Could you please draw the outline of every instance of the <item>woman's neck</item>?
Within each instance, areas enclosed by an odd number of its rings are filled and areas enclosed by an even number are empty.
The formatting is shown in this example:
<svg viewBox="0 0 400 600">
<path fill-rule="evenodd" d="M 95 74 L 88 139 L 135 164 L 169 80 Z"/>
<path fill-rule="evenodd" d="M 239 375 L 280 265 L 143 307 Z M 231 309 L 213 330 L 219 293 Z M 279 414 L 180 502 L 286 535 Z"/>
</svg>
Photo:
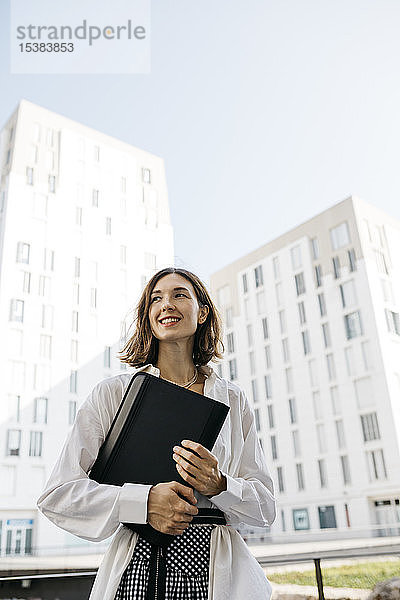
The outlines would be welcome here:
<svg viewBox="0 0 400 600">
<path fill-rule="evenodd" d="M 158 358 L 156 365 L 160 372 L 161 377 L 180 384 L 184 384 L 192 379 L 195 373 L 195 366 L 192 357 L 187 353 L 178 352 L 165 348 L 164 349 L 160 343 Z"/>
</svg>

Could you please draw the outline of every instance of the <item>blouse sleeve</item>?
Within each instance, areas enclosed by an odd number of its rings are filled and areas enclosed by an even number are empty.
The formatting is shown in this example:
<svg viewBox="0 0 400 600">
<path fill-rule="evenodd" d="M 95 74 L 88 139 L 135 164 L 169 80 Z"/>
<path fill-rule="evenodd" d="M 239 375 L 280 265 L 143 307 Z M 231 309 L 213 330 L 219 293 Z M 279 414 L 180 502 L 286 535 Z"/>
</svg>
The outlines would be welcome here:
<svg viewBox="0 0 400 600">
<path fill-rule="evenodd" d="M 242 415 L 242 427 L 244 439 L 240 464 L 237 477 L 233 477 L 223 471 L 220 472 L 226 477 L 227 489 L 219 494 L 208 499 L 225 513 L 226 520 L 228 525 L 237 526 L 245 524 L 260 527 L 270 526 L 276 517 L 276 502 L 274 496 L 274 486 L 256 431 L 254 412 L 243 393 L 244 399 L 244 409 Z"/>
<path fill-rule="evenodd" d="M 105 436 L 97 405 L 109 401 L 106 395 L 112 393 L 109 386 L 101 381 L 91 392 L 77 414 L 74 424 L 42 494 L 37 501 L 38 508 L 48 519 L 63 529 L 77 536 L 92 541 L 101 541 L 111 536 L 122 522 L 147 523 L 147 500 L 151 485 L 125 483 L 122 487 L 98 483 L 88 478 L 88 473 L 96 458 Z"/>
</svg>

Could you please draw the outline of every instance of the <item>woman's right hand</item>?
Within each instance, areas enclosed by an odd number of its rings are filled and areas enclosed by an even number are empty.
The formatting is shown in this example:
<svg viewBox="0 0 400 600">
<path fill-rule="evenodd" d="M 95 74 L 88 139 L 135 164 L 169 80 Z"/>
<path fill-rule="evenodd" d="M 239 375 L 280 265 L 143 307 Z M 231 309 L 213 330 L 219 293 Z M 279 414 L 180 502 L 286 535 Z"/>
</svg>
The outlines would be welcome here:
<svg viewBox="0 0 400 600">
<path fill-rule="evenodd" d="M 198 509 L 194 504 L 198 501 L 195 497 L 193 489 L 175 481 L 160 483 L 151 488 L 148 497 L 148 523 L 154 528 L 162 533 L 176 535 L 182 534 L 189 525 L 192 520 L 194 515 L 198 513 Z M 179 493 L 190 501 L 188 503 L 178 495 Z"/>
</svg>

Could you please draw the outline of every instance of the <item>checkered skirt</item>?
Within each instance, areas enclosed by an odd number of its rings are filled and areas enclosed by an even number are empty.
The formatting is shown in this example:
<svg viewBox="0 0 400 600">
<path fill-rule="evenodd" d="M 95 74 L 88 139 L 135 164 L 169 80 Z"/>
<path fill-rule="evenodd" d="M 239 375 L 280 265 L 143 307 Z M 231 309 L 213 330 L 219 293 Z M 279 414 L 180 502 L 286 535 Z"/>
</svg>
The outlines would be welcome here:
<svg viewBox="0 0 400 600">
<path fill-rule="evenodd" d="M 208 587 L 211 531 L 216 525 L 194 525 L 190 524 L 181 535 L 176 535 L 171 543 L 167 548 L 166 559 L 167 576 L 166 581 L 165 600 L 208 600 Z M 139 535 L 137 541 L 132 558 L 121 579 L 116 595 L 114 600 L 145 600 L 150 570 L 151 544 Z"/>
</svg>

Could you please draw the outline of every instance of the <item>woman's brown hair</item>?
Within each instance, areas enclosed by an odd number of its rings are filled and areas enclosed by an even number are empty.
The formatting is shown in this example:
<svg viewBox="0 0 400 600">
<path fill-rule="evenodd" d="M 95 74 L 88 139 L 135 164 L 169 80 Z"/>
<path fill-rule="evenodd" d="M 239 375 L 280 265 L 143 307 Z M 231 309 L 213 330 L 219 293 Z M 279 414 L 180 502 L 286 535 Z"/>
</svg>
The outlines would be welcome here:
<svg viewBox="0 0 400 600">
<path fill-rule="evenodd" d="M 135 367 L 139 367 L 150 363 L 155 365 L 158 357 L 158 339 L 153 335 L 148 316 L 152 290 L 159 279 L 166 275 L 175 273 L 187 279 L 192 285 L 195 291 L 198 303 L 200 307 L 207 305 L 209 310 L 206 320 L 198 325 L 195 335 L 193 349 L 193 361 L 196 366 L 206 365 L 211 360 L 221 359 L 224 348 L 221 338 L 222 331 L 221 324 L 221 318 L 205 286 L 199 278 L 191 272 L 181 268 L 167 267 L 154 274 L 144 288 L 135 310 L 136 329 L 120 352 L 120 361 Z M 218 349 L 221 345 L 222 352 Z"/>
</svg>

